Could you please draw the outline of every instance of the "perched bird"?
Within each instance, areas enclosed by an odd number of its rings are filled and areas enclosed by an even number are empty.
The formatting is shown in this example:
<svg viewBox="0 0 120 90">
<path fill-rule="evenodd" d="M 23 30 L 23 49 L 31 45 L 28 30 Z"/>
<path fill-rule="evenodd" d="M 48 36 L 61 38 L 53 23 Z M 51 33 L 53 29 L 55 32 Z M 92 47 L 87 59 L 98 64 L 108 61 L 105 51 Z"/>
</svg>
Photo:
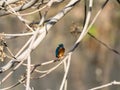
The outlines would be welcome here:
<svg viewBox="0 0 120 90">
<path fill-rule="evenodd" d="M 63 44 L 58 44 L 60 45 L 56 48 L 56 52 L 55 53 L 57 58 L 61 59 L 64 55 L 65 49 Z"/>
</svg>

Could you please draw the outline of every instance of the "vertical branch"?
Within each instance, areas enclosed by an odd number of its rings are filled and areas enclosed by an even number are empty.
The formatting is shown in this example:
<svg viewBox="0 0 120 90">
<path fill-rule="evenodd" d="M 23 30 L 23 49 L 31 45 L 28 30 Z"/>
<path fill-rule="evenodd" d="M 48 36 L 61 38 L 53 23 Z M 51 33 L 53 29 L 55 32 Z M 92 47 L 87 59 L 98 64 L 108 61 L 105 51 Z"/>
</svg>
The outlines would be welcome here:
<svg viewBox="0 0 120 90">
<path fill-rule="evenodd" d="M 31 58 L 30 53 L 27 60 L 27 75 L 26 86 L 26 90 L 29 90 L 30 86 L 30 81 L 31 73 L 30 69 L 31 71 L 31 65 L 30 67 L 31 63 Z"/>
<path fill-rule="evenodd" d="M 89 0 L 89 4 L 88 11 L 86 18 L 85 24 L 83 28 L 82 32 L 79 37 L 70 51 L 71 52 L 73 52 L 77 46 L 78 46 L 80 42 L 84 37 L 87 33 L 88 31 L 87 27 L 88 27 L 90 20 L 92 9 L 93 4 L 93 0 Z"/>
<path fill-rule="evenodd" d="M 89 26 L 87 30 L 89 30 L 91 28 L 95 21 L 102 11 L 104 7 L 105 7 L 109 0 L 106 0 L 104 4 L 103 4 L 101 8 L 97 13 L 92 21 Z"/>
<path fill-rule="evenodd" d="M 68 60 L 64 61 L 64 72 L 66 72 L 67 65 L 67 61 Z M 66 78 L 64 86 L 64 90 L 67 90 L 67 78 Z"/>
<path fill-rule="evenodd" d="M 84 17 L 83 28 L 84 26 L 86 21 L 87 11 L 87 0 L 84 0 Z"/>
<path fill-rule="evenodd" d="M 72 53 L 69 53 L 68 55 L 68 59 L 67 62 L 68 60 L 66 67 L 66 71 L 63 78 L 61 85 L 59 90 L 62 90 L 64 86 L 67 76 L 69 70 L 71 58 Z"/>
<path fill-rule="evenodd" d="M 30 52 L 31 54 L 33 44 L 37 36 L 38 32 L 38 29 L 35 34 L 34 32 L 34 34 L 32 40 L 28 49 L 29 52 L 28 53 L 27 66 L 27 79 L 26 86 L 26 90 L 29 90 L 30 86 L 30 80 L 31 68 L 31 59 Z"/>
<path fill-rule="evenodd" d="M 76 43 L 80 42 L 87 33 L 88 32 L 87 28 L 90 21 L 91 14 L 92 12 L 93 0 L 89 0 L 89 6 L 87 15 L 84 27 L 83 28 L 82 32 L 80 36 L 76 42 Z"/>
</svg>

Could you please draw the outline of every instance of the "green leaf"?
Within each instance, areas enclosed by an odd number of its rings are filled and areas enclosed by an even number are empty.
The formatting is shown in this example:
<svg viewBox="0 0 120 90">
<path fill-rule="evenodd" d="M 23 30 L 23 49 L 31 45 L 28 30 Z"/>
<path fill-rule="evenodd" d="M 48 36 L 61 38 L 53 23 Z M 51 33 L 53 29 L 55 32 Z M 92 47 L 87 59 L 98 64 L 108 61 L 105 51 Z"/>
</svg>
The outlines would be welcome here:
<svg viewBox="0 0 120 90">
<path fill-rule="evenodd" d="M 95 36 L 97 35 L 97 31 L 95 26 L 92 26 L 89 31 L 89 33 Z"/>
<path fill-rule="evenodd" d="M 95 26 L 92 26 L 88 32 L 94 36 L 97 36 L 97 30 Z M 90 36 L 88 35 L 83 39 L 85 40 L 89 40 Z"/>
</svg>

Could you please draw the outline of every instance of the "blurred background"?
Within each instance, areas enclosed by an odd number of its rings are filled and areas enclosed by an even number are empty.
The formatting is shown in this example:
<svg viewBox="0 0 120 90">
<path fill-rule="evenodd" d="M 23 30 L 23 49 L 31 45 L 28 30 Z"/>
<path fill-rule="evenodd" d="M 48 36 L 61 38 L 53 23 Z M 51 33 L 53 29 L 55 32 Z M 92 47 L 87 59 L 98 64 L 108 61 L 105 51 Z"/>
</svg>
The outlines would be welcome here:
<svg viewBox="0 0 120 90">
<path fill-rule="evenodd" d="M 68 90 L 85 90 L 101 85 L 108 83 L 114 80 L 120 81 L 120 55 L 118 55 L 108 49 L 94 39 L 88 35 L 86 35 L 86 37 L 82 40 L 81 44 L 77 47 L 72 56 L 71 64 L 70 67 L 68 75 Z M 55 58 L 55 50 L 58 45 L 58 44 L 63 43 L 65 47 L 67 53 L 67 51 L 69 51 L 77 39 L 80 34 L 81 33 L 71 33 L 72 31 L 73 23 L 75 24 L 82 29 L 83 24 L 84 20 L 84 2 L 83 0 L 77 4 L 69 13 L 62 18 L 59 22 L 54 25 L 48 33 L 45 39 L 40 44 L 32 53 L 32 63 L 35 64 L 45 62 L 51 60 Z M 99 16 L 95 23 L 92 27 L 89 32 L 93 35 L 98 39 L 102 41 L 119 52 L 120 52 L 120 4 L 116 1 L 118 0 L 110 0 L 108 4 L 107 4 L 102 12 Z M 61 66 L 53 72 L 41 79 L 36 79 L 31 81 L 31 86 L 33 86 L 35 90 L 59 90 L 60 85 L 64 74 L 63 67 L 64 66 Z M 24 24 L 15 16 L 11 15 L 7 16 L 0 17 L 0 33 L 4 32 L 5 33 L 19 33 L 24 32 L 26 28 Z M 15 55 L 28 39 L 30 37 L 21 37 L 17 38 L 11 39 L 6 40 L 9 47 L 14 54 Z M 17 82 L 17 81 L 24 72 L 26 67 L 21 67 L 6 81 L 0 87 L 1 88 L 6 87 L 11 85 Z M 67 4 L 69 0 L 66 0 L 60 4 L 54 4 L 48 13 L 46 19 L 51 18 L 49 17 L 53 16 Z M 91 22 L 97 12 L 101 7 L 101 6 L 105 0 L 94 0 Z M 32 21 L 40 20 L 38 14 L 34 14 L 36 15 L 26 16 L 26 18 Z M 120 90 L 120 86 L 115 85 L 105 88 L 101 89 L 103 90 Z M 20 85 L 10 90 L 24 90 L 24 85 Z M 40 67 L 39 70 L 45 70 L 53 66 L 52 65 L 48 66 Z M 10 71 L 9 69 L 7 72 L 0 74 L 0 80 Z M 0 66 L 2 66 L 6 64 L 9 60 L 7 58 L 4 62 L 0 62 Z M 33 77 L 36 77 L 40 75 L 34 72 Z"/>
</svg>

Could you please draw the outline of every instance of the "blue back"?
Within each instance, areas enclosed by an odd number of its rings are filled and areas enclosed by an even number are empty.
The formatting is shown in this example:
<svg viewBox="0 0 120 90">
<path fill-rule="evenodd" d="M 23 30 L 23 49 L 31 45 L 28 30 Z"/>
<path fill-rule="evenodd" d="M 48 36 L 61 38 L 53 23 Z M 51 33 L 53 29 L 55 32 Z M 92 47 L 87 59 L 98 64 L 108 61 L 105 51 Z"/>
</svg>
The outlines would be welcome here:
<svg viewBox="0 0 120 90">
<path fill-rule="evenodd" d="M 60 53 L 60 49 L 65 47 L 64 46 L 63 44 L 58 44 L 60 45 L 56 48 L 56 52 L 55 52 L 57 59 L 59 54 Z"/>
</svg>

